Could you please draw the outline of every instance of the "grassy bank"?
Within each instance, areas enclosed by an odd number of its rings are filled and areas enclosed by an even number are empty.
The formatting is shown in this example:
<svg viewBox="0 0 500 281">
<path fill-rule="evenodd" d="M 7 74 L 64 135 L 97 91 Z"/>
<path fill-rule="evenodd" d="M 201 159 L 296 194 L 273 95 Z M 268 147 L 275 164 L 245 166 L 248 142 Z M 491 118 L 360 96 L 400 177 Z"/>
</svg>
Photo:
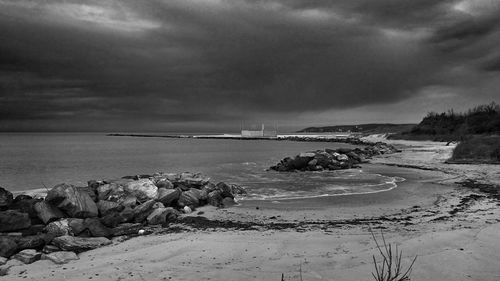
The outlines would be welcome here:
<svg viewBox="0 0 500 281">
<path fill-rule="evenodd" d="M 475 135 L 494 135 L 500 133 L 500 106 L 495 103 L 485 105 L 481 105 L 471 109 L 463 113 L 459 113 L 449 110 L 448 112 L 438 113 L 431 112 L 417 125 L 408 131 L 403 132 L 391 135 L 389 139 L 420 140 L 445 141 L 463 141 L 468 139 Z"/>
<path fill-rule="evenodd" d="M 477 136 L 471 137 L 459 143 L 454 150 L 451 159 L 446 162 L 451 163 L 500 163 L 500 135 L 495 135 L 493 136 Z"/>
</svg>

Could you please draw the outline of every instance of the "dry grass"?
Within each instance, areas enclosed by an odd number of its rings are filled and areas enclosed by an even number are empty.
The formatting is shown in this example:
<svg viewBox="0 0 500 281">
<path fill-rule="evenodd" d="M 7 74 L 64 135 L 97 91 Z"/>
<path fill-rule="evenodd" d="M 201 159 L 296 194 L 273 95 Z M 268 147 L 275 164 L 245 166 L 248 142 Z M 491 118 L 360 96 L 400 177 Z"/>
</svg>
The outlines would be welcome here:
<svg viewBox="0 0 500 281">
<path fill-rule="evenodd" d="M 382 260 L 379 263 L 374 255 L 372 256 L 375 269 L 375 272 L 372 272 L 372 275 L 376 281 L 409 281 L 412 269 L 415 262 L 417 258 L 417 256 L 414 257 L 411 263 L 406 270 L 404 268 L 402 264 L 402 250 L 399 250 L 397 245 L 393 247 L 393 245 L 389 243 L 389 245 L 386 241 L 382 231 L 381 230 L 382 243 L 380 245 L 371 229 L 370 232 L 376 245 Z"/>
</svg>

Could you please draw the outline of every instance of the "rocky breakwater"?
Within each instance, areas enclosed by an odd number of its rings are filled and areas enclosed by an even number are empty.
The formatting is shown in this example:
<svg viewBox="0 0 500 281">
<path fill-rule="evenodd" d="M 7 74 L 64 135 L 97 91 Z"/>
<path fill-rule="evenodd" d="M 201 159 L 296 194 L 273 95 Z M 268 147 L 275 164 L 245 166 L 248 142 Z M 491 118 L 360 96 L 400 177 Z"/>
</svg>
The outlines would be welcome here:
<svg viewBox="0 0 500 281">
<path fill-rule="evenodd" d="M 301 153 L 293 157 L 287 157 L 283 159 L 277 164 L 271 167 L 269 169 L 281 172 L 298 171 L 312 171 L 333 170 L 348 169 L 358 167 L 359 164 L 364 163 L 374 156 L 399 152 L 401 151 L 389 144 L 378 142 L 376 143 L 372 143 L 365 147 L 352 149 L 348 148 L 328 149 Z"/>
<path fill-rule="evenodd" d="M 59 264 L 78 258 L 77 253 L 101 247 L 112 243 L 111 238 L 118 236 L 142 234 L 144 226 L 153 225 L 167 227 L 168 223 L 175 221 L 183 213 L 190 213 L 198 207 L 208 204 L 218 207 L 227 207 L 235 204 L 234 196 L 246 194 L 241 187 L 220 182 L 216 184 L 200 174 L 188 173 L 172 174 L 162 173 L 151 175 L 129 176 L 114 180 L 89 181 L 87 186 L 79 187 L 67 184 L 60 184 L 47 191 L 46 197 L 22 195 L 14 197 L 12 193 L 0 186 L 0 275 L 5 275 L 9 267 L 16 262 L 32 263 L 40 259 L 47 259 Z"/>
</svg>

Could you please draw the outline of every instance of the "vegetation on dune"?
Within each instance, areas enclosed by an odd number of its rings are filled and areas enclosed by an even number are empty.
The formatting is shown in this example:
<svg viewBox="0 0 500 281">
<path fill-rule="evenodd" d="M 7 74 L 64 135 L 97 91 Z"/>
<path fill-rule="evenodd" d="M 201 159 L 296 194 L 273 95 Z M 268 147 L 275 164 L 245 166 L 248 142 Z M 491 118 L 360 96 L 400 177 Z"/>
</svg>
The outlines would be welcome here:
<svg viewBox="0 0 500 281">
<path fill-rule="evenodd" d="M 481 105 L 469 110 L 464 113 L 457 113 L 452 109 L 447 112 L 439 113 L 431 112 L 417 125 L 410 130 L 399 134 L 390 135 L 390 138 L 395 139 L 427 140 L 444 141 L 460 141 L 465 140 L 475 135 L 491 135 L 500 133 L 500 106 L 493 102 L 487 105 Z"/>
<path fill-rule="evenodd" d="M 500 163 L 500 136 L 475 136 L 467 139 L 459 143 L 454 150 L 451 158 L 447 163 L 475 163 L 479 162 L 484 163 Z"/>
<path fill-rule="evenodd" d="M 374 123 L 374 124 L 343 125 L 330 126 L 318 127 L 308 127 L 297 132 L 302 133 L 333 133 L 331 132 L 340 133 L 344 133 L 348 132 L 355 133 L 371 134 L 390 133 L 398 133 L 409 130 L 415 126 L 415 124 L 390 124 L 392 123 L 378 124 Z"/>
</svg>

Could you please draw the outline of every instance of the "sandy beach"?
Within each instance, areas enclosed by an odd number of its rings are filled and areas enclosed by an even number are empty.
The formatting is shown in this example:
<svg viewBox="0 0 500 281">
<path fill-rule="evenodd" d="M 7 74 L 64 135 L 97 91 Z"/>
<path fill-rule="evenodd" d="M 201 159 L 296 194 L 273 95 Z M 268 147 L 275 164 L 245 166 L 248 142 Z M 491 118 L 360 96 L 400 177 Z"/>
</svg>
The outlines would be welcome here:
<svg viewBox="0 0 500 281">
<path fill-rule="evenodd" d="M 242 201 L 240 205 L 225 210 L 209 206 L 202 207 L 167 229 L 156 229 L 153 234 L 127 239 L 116 237 L 112 245 L 79 254 L 79 259 L 60 266 L 44 260 L 28 265 L 20 264 L 11 267 L 9 275 L 0 277 L 0 280 L 281 280 L 282 273 L 285 280 L 372 280 L 373 265 L 372 256 L 378 253 L 369 230 L 372 229 L 379 239 L 382 230 L 388 242 L 396 244 L 403 252 L 403 264 L 408 265 L 414 256 L 418 256 L 411 276 L 413 280 L 500 280 L 500 243 L 500 210 L 498 200 L 475 190 L 459 186 L 455 182 L 468 178 L 498 184 L 500 180 L 498 165 L 455 165 L 443 164 L 454 148 L 443 143 L 393 141 L 403 152 L 373 159 L 371 164 L 363 164 L 363 170 L 407 179 L 392 190 L 368 195 L 351 195 L 300 200 L 270 201 Z"/>
</svg>

